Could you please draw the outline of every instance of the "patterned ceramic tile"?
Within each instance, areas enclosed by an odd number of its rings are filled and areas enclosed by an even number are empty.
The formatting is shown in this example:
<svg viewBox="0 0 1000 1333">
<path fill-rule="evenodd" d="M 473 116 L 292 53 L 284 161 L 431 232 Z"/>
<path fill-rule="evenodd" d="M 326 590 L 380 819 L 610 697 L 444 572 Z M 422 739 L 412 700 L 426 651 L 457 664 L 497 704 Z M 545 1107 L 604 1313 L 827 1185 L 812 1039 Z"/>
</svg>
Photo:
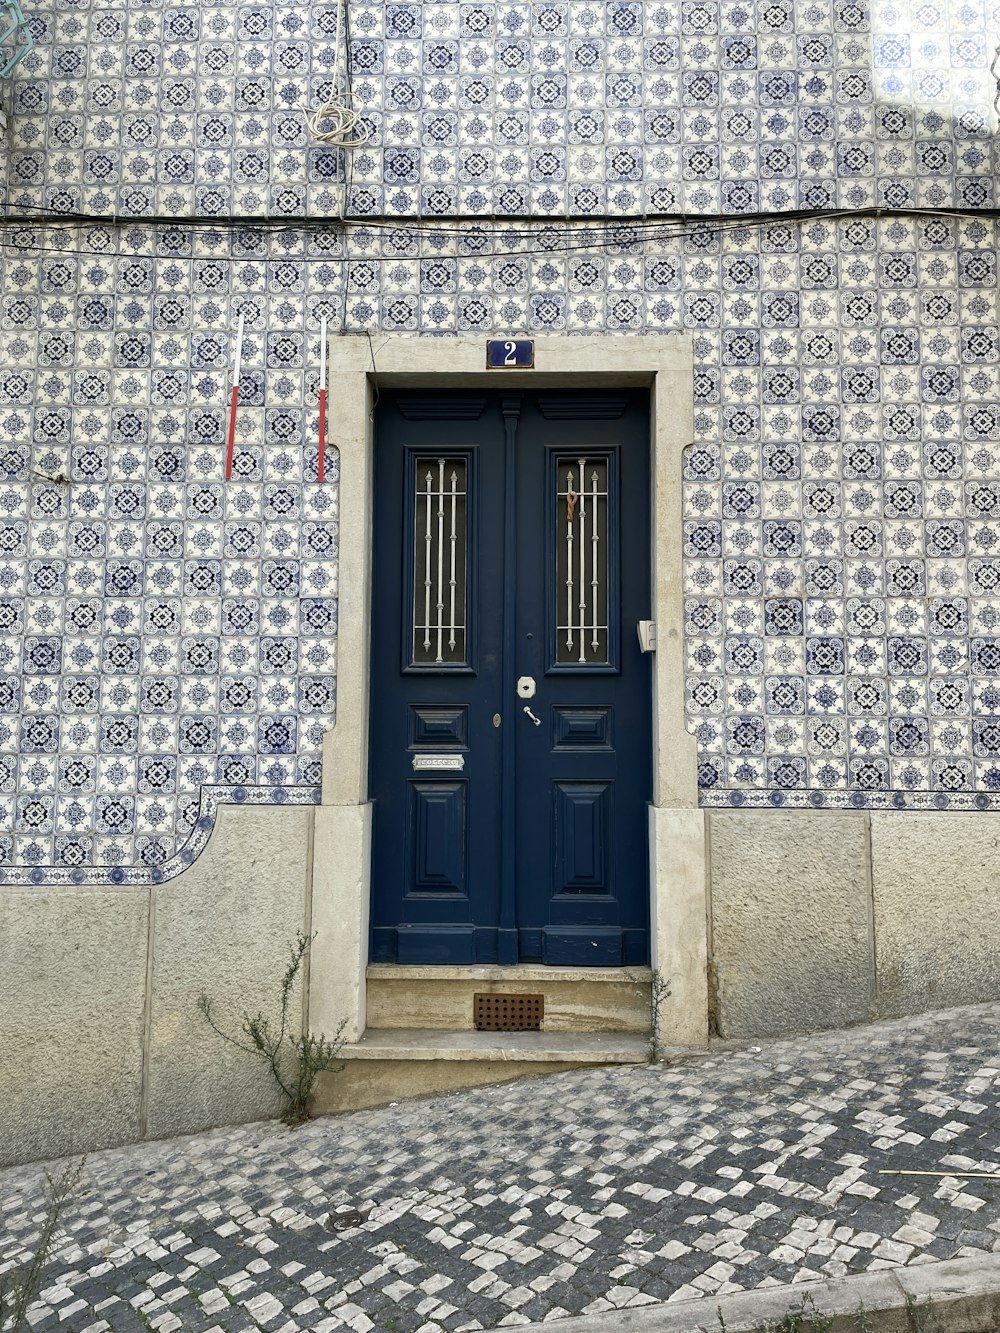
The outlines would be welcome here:
<svg viewBox="0 0 1000 1333">
<path fill-rule="evenodd" d="M 695 438 L 684 459 L 688 701 L 706 803 L 985 807 L 1000 802 L 1000 340 L 998 331 L 991 61 L 998 15 L 956 0 L 730 0 L 349 4 L 350 86 L 368 141 L 349 156 L 315 142 L 305 117 L 333 88 L 338 15 L 335 3 L 173 6 L 65 0 L 29 7 L 36 46 L 11 80 L 5 171 L 11 211 L 77 210 L 118 220 L 7 230 L 0 301 L 0 873 L 14 880 L 174 873 L 228 792 L 316 798 L 323 731 L 335 715 L 338 468 L 318 485 L 315 440 L 319 318 L 347 331 L 693 333 Z M 223 480 L 227 389 L 238 312 L 247 324 L 233 478 Z M 184 217 L 227 214 L 288 219 L 290 229 L 190 228 Z M 355 221 L 346 231 L 308 223 L 335 218 L 344 196 Z M 795 209 L 844 211 L 840 217 L 752 219 Z M 654 216 L 684 212 L 724 216 L 686 227 Z"/>
</svg>

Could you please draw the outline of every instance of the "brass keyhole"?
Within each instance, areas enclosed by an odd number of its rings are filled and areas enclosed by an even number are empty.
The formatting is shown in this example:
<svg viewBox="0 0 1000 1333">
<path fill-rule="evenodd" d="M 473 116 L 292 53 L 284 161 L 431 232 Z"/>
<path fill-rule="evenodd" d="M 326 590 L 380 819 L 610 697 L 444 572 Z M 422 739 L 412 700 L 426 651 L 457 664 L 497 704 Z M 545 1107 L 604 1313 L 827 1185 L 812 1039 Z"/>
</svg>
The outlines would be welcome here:
<svg viewBox="0 0 1000 1333">
<path fill-rule="evenodd" d="M 501 715 L 498 713 L 494 713 L 492 721 L 495 728 L 499 728 L 501 725 Z"/>
</svg>

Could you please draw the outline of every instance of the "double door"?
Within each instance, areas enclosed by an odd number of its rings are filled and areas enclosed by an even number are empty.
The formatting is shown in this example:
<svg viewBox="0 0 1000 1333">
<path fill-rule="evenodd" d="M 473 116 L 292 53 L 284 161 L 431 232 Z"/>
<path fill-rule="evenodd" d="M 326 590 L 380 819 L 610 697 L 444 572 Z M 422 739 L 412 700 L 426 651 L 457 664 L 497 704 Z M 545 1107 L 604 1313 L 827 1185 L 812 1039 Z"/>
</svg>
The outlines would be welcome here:
<svg viewBox="0 0 1000 1333">
<path fill-rule="evenodd" d="M 644 963 L 648 957 L 647 805 L 651 786 L 649 659 L 640 652 L 636 623 L 649 615 L 648 394 L 641 392 L 553 393 L 383 393 L 377 410 L 370 722 L 370 796 L 373 802 L 372 961 L 467 964 L 486 962 L 608 966 Z"/>
</svg>

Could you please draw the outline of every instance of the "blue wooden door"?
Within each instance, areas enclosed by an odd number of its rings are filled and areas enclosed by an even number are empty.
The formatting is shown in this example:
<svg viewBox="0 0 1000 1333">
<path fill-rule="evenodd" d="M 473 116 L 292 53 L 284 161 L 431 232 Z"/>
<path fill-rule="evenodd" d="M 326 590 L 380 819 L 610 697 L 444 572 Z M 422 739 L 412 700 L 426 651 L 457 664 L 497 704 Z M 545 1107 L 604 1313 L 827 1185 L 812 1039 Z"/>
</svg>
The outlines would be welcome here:
<svg viewBox="0 0 1000 1333">
<path fill-rule="evenodd" d="M 650 661 L 639 652 L 636 623 L 650 615 L 648 396 L 645 392 L 553 393 L 384 394 L 377 413 L 369 795 L 374 803 L 372 959 L 405 963 L 535 962 L 611 966 L 648 960 L 647 804 L 651 793 Z"/>
</svg>

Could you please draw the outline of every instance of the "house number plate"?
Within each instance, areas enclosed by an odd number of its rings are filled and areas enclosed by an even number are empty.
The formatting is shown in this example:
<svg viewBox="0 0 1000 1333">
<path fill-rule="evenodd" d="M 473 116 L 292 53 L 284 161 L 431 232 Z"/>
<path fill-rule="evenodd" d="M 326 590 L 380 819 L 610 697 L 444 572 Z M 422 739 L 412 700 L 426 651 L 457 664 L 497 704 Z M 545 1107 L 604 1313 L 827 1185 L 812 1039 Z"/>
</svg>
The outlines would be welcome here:
<svg viewBox="0 0 1000 1333">
<path fill-rule="evenodd" d="M 438 770 L 463 771 L 464 767 L 464 755 L 460 753 L 436 754 L 414 754 L 412 758 L 412 767 L 415 771 Z"/>
<path fill-rule="evenodd" d="M 534 345 L 532 340 L 520 339 L 510 339 L 506 340 L 487 340 L 487 368 L 534 368 Z"/>
</svg>

